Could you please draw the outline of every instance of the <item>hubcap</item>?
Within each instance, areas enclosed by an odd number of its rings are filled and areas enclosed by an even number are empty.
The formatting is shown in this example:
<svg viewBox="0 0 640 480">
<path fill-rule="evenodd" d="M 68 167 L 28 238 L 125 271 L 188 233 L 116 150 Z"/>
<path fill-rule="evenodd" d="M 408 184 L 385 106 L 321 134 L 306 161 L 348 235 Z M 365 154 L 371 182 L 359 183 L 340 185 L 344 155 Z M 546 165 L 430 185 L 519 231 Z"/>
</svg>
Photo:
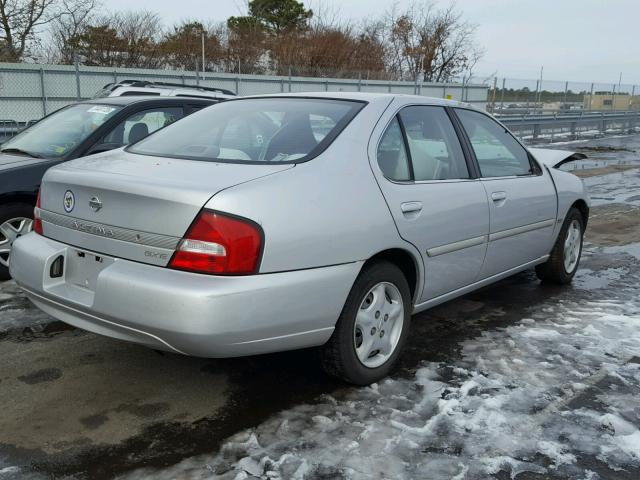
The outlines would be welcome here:
<svg viewBox="0 0 640 480">
<path fill-rule="evenodd" d="M 31 231 L 32 229 L 32 219 L 23 217 L 16 217 L 8 220 L 1 224 L 0 225 L 0 265 L 8 267 L 9 257 L 13 242 L 19 237 Z"/>
<path fill-rule="evenodd" d="M 402 297 L 397 287 L 389 282 L 381 282 L 371 288 L 364 298 L 358 311 L 354 327 L 354 345 L 358 359 L 365 367 L 374 368 L 381 366 L 389 359 L 396 349 L 402 332 L 404 320 L 404 310 Z"/>
<path fill-rule="evenodd" d="M 564 245 L 564 265 L 566 273 L 572 273 L 578 263 L 581 249 L 581 229 L 580 224 L 577 220 L 573 220 L 569 226 Z"/>
</svg>

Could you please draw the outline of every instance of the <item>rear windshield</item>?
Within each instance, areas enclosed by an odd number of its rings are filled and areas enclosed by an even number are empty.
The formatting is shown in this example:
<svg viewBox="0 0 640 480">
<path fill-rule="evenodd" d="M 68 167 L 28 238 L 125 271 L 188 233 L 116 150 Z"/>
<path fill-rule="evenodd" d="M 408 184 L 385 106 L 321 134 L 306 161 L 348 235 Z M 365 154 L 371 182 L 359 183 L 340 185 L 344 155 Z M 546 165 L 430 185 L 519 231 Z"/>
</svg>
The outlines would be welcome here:
<svg viewBox="0 0 640 480">
<path fill-rule="evenodd" d="M 272 97 L 227 101 L 205 109 L 163 129 L 128 148 L 133 153 L 208 161 L 242 163 L 295 163 L 307 160 L 316 156 L 327 147 L 365 104 L 361 102 L 326 99 Z"/>
</svg>

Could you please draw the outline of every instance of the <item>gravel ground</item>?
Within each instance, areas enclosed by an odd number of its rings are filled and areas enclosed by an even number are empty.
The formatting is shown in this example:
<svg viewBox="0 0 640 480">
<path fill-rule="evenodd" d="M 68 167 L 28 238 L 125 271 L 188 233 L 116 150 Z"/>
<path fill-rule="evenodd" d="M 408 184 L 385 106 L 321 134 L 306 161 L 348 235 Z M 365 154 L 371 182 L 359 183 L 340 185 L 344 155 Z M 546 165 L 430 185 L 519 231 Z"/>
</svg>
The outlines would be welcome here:
<svg viewBox="0 0 640 480">
<path fill-rule="evenodd" d="M 589 186 L 594 202 L 581 269 L 571 288 L 543 287 L 529 271 L 415 316 L 407 353 L 392 378 L 367 388 L 350 388 L 335 382 L 318 369 L 313 350 L 238 359 L 205 360 L 160 353 L 77 330 L 40 313 L 22 295 L 13 282 L 0 283 L 0 434 L 0 479 L 47 478 L 128 479 L 359 478 L 500 479 L 640 479 L 640 305 L 640 167 L 640 135 L 566 144 L 561 148 L 586 150 L 597 169 L 578 172 Z"/>
</svg>

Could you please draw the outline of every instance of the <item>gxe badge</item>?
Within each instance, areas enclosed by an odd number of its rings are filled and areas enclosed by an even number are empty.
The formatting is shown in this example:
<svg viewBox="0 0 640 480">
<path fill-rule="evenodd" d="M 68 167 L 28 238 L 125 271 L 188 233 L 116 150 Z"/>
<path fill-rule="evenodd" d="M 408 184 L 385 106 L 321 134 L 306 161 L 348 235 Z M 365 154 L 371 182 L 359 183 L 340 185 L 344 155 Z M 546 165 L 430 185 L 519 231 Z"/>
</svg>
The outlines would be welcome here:
<svg viewBox="0 0 640 480">
<path fill-rule="evenodd" d="M 75 198 L 73 193 L 71 190 L 67 190 L 64 195 L 63 201 L 63 205 L 64 209 L 67 213 L 69 213 L 74 209 L 75 203 Z"/>
</svg>

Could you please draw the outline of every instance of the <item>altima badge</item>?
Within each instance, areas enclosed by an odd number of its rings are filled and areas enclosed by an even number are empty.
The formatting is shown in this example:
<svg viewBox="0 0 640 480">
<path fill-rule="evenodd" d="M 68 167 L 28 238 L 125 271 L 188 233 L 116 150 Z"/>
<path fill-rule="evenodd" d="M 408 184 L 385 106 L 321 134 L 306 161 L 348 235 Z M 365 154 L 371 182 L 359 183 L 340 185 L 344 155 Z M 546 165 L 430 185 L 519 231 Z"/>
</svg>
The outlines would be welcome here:
<svg viewBox="0 0 640 480">
<path fill-rule="evenodd" d="M 95 196 L 90 199 L 89 204 L 89 205 L 95 212 L 99 211 L 102 207 L 102 203 L 100 199 Z"/>
<path fill-rule="evenodd" d="M 73 193 L 71 190 L 67 190 L 64 195 L 63 201 L 63 205 L 64 209 L 67 213 L 69 213 L 74 209 L 75 203 L 75 198 Z"/>
</svg>

